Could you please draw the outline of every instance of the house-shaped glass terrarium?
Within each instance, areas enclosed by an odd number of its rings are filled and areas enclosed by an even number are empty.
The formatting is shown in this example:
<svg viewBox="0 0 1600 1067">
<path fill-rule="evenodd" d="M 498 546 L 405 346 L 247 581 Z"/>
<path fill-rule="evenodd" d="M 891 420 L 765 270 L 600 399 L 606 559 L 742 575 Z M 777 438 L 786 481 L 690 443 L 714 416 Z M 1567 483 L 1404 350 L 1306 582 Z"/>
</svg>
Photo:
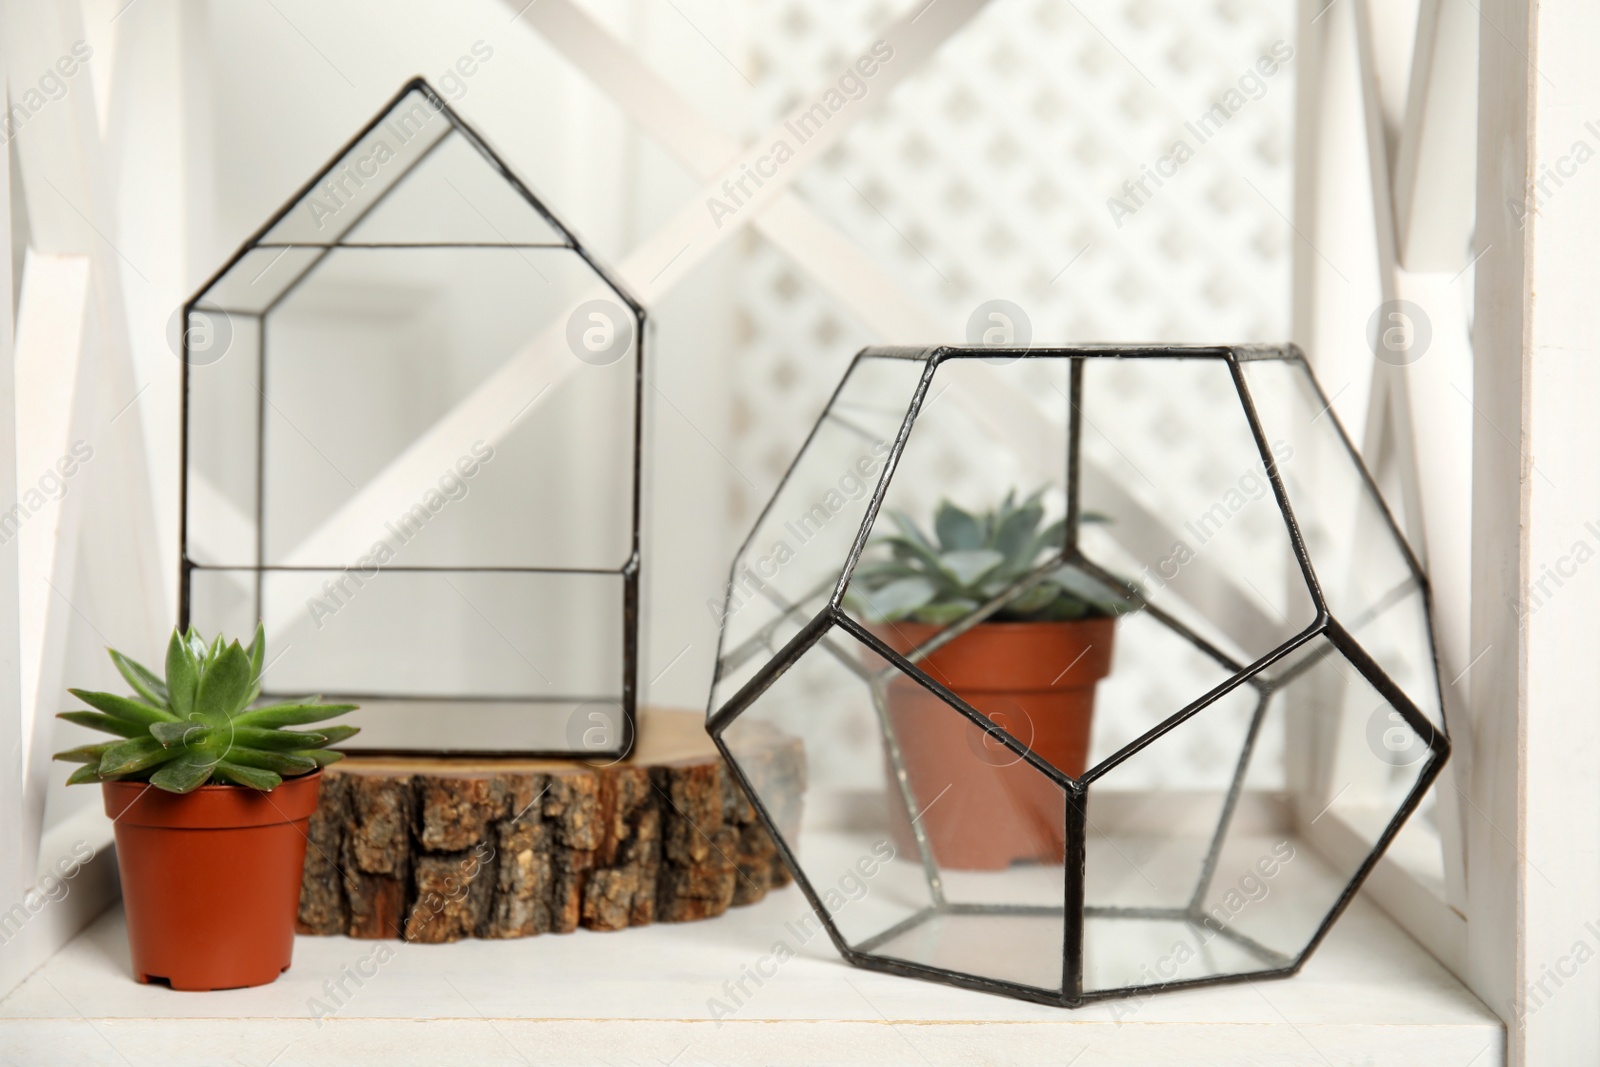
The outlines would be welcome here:
<svg viewBox="0 0 1600 1067">
<path fill-rule="evenodd" d="M 412 82 L 228 262 L 181 311 L 184 403 L 181 624 L 209 632 L 250 633 L 260 617 L 277 656 L 262 678 L 269 693 L 359 700 L 360 744 L 370 749 L 619 754 L 631 743 L 638 659 L 642 310 L 571 233 L 425 82 Z"/>
<path fill-rule="evenodd" d="M 1412 813 L 1448 755 L 1423 573 L 1296 349 L 1109 347 L 1085 349 L 869 349 L 859 354 L 734 564 L 708 725 L 776 835 L 785 858 L 841 953 L 861 965 L 1070 1007 L 1104 997 L 1297 970 Z M 763 739 L 777 729 L 804 740 L 809 783 L 802 814 L 762 762 Z"/>
</svg>

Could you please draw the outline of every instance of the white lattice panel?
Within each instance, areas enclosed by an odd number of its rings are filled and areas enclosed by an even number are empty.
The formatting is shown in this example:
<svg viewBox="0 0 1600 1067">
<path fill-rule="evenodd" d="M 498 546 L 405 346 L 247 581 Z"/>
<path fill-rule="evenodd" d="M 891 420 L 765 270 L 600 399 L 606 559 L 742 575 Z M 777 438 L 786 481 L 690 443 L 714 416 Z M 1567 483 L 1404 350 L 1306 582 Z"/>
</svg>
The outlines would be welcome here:
<svg viewBox="0 0 1600 1067">
<path fill-rule="evenodd" d="M 792 458 L 854 351 L 868 341 L 958 340 L 976 306 L 993 298 L 1012 300 L 1028 313 L 1034 343 L 1119 340 L 1201 342 L 1282 340 L 1288 331 L 1290 144 L 1294 72 L 1290 8 L 1272 0 L 1196 4 L 1167 0 L 996 0 L 796 184 L 802 195 L 943 323 L 942 338 L 878 338 L 860 326 L 769 244 L 747 240 L 737 309 L 743 343 L 735 364 L 734 461 L 773 484 Z M 745 133 L 751 136 L 843 70 L 882 24 L 908 4 L 833 3 L 824 18 L 812 4 L 764 4 L 752 14 L 749 66 L 755 89 Z M 1237 403 L 1226 396 L 1195 397 L 1193 406 L 1139 405 L 1131 380 L 1110 437 L 1171 442 L 1173 463 L 1203 462 L 1201 453 L 1178 445 L 1205 435 L 1206 420 Z M 1163 677 L 1146 698 L 1174 711 L 1194 686 L 1125 648 L 1118 670 Z M 963 442 L 951 440 L 940 462 L 948 492 L 983 484 Z M 730 518 L 746 529 L 763 501 L 741 483 L 731 488 Z M 1206 752 L 1174 752 L 1162 780 L 1181 786 L 1187 768 L 1209 764 Z M 1123 744 L 1144 728 L 1105 718 L 1097 749 Z M 1158 187 L 1148 173 L 1170 154 L 1175 173 Z M 1226 121 L 1198 122 L 1218 102 L 1227 110 Z M 1193 154 L 1177 166 L 1173 147 L 1181 140 Z M 1053 391 L 1033 394 L 1044 406 L 1062 401 Z M 1123 187 L 1144 177 L 1149 196 Z M 1258 523 L 1271 519 L 1265 508 L 1243 518 Z"/>
</svg>

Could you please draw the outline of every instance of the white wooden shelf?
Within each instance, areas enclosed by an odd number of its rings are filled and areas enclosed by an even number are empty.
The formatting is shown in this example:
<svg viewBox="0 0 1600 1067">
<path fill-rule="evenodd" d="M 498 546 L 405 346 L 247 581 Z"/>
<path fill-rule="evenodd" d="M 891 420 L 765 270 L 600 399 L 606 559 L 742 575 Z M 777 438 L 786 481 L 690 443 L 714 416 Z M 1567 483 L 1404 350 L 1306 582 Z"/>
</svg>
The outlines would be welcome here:
<svg viewBox="0 0 1600 1067">
<path fill-rule="evenodd" d="M 818 1064 L 1164 1064 L 1496 1067 L 1504 1063 L 1505 1034 L 1499 1019 L 1373 905 L 1359 898 L 1302 974 L 1290 980 L 1226 986 L 1065 1011 L 857 970 L 843 963 L 820 933 L 759 987 L 747 977 L 779 938 L 796 943 L 790 924 L 810 914 L 800 893 L 791 887 L 711 922 L 508 941 L 429 946 L 300 937 L 292 969 L 269 987 L 204 994 L 179 993 L 132 982 L 121 906 L 107 911 L 0 1004 L 0 1064 L 243 1065 L 247 1067 L 374 1064 L 757 1064 L 814 1067 Z M 712 1019 L 713 998 L 735 1009 L 730 1018 Z M 314 1000 L 338 1010 L 318 1024 Z M 725 989 L 743 978 L 748 997 Z M 347 994 L 327 992 L 342 977 Z M 360 983 L 346 976 L 377 969 Z"/>
</svg>

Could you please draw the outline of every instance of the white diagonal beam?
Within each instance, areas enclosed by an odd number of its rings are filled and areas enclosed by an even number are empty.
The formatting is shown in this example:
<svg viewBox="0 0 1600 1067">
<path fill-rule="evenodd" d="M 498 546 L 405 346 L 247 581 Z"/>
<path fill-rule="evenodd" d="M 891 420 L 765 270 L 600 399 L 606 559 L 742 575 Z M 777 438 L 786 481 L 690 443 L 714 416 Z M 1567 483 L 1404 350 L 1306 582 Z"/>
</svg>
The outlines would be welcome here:
<svg viewBox="0 0 1600 1067">
<path fill-rule="evenodd" d="M 733 141 L 717 130 L 607 31 L 567 0 L 540 0 L 524 16 L 559 50 L 575 62 L 632 120 L 702 179 L 711 177 L 736 148 Z M 888 342 L 931 342 L 946 337 L 945 325 L 799 197 L 785 190 L 751 224 L 809 273 L 815 283 Z M 1064 428 L 1045 417 L 1012 386 L 990 375 L 960 375 L 962 387 L 951 395 L 994 435 L 1040 467 L 1046 480 L 1057 478 L 1066 449 Z M 1209 618 L 1223 620 L 1223 630 L 1244 649 L 1264 650 L 1276 644 L 1283 629 L 1263 611 L 1261 601 L 1202 556 L 1195 557 L 1169 584 L 1170 590 Z M 1140 559 L 1159 560 L 1171 553 L 1176 536 L 1170 525 L 1132 496 L 1118 480 L 1086 462 L 1083 487 L 1118 520 L 1118 530 Z"/>
<path fill-rule="evenodd" d="M 716 171 L 699 194 L 626 258 L 617 272 L 634 297 L 647 306 L 656 302 L 742 229 L 740 225 L 771 205 L 806 166 L 818 158 L 984 5 L 985 0 L 941 0 L 896 21 L 877 38 L 889 52 L 870 81 L 867 95 L 830 112 L 823 100 L 826 89 L 808 96 L 783 120 Z M 289 565 L 318 566 L 352 563 L 365 553 L 388 521 L 414 504 L 419 493 L 462 455 L 474 440 L 500 441 L 514 420 L 585 366 L 566 348 L 564 320 L 537 336 L 417 439 L 279 562 Z M 747 196 L 730 197 L 724 186 L 738 181 L 780 142 L 789 152 L 758 188 L 746 177 Z M 734 204 L 732 218 L 714 213 L 707 206 L 713 199 Z M 598 286 L 573 303 L 608 295 Z M 815 106 L 822 106 L 826 118 L 816 127 Z M 797 130 L 810 131 L 802 143 Z"/>
<path fill-rule="evenodd" d="M 109 168 L 105 164 L 90 69 L 79 69 L 62 100 L 32 116 L 14 142 L 28 200 L 31 245 L 40 253 L 85 259 L 89 265 L 87 298 L 80 320 L 87 339 L 77 342 L 85 362 L 77 376 L 75 405 L 103 399 L 114 406 L 86 437 L 96 452 L 96 463 L 116 470 L 93 488 L 95 502 L 117 516 L 116 525 L 85 524 L 80 537 L 94 543 L 91 558 L 112 568 L 120 585 L 86 612 L 62 590 L 52 590 L 43 617 L 24 621 L 42 628 L 47 639 L 34 643 L 40 661 L 24 667 L 24 677 L 35 677 L 36 703 L 23 711 L 37 719 L 26 758 L 24 848 L 36 850 L 42 830 L 46 775 L 61 686 L 55 643 L 65 640 L 67 628 L 85 624 L 114 635 L 131 653 L 143 656 L 159 643 L 171 592 L 160 579 L 152 497 L 126 321 L 122 272 L 140 273 L 117 246 L 119 234 Z M 13 70 L 49 70 L 86 37 L 78 4 L 36 4 L 7 0 L 0 7 L 7 24 L 0 43 Z M 68 528 L 58 531 L 51 553 L 61 560 L 77 559 L 80 538 Z M 38 479 L 43 472 L 22 470 L 21 479 Z M 50 347 L 64 349 L 57 338 L 47 338 Z M 64 375 L 63 366 L 44 373 Z"/>
<path fill-rule="evenodd" d="M 17 321 L 15 357 L 18 416 L 17 473 L 18 499 L 0 518 L 0 538 L 17 538 L 19 555 L 19 609 L 21 620 L 23 743 L 28 756 L 27 781 L 36 782 L 47 772 L 54 712 L 59 709 L 78 558 L 78 535 L 84 495 L 81 484 L 73 487 L 55 464 L 72 454 L 73 442 L 85 436 L 92 380 L 85 367 L 89 357 L 86 336 L 91 298 L 91 265 L 88 256 L 29 252 L 26 258 Z M 30 817 L 42 820 L 43 790 L 29 790 Z"/>
<path fill-rule="evenodd" d="M 1470 420 L 1448 394 L 1448 348 L 1470 345 L 1470 340 L 1450 315 L 1436 315 L 1433 343 L 1438 350 L 1402 367 L 1375 360 L 1362 453 L 1374 471 L 1386 460 L 1398 466 L 1408 540 L 1432 581 L 1438 667 L 1450 684 L 1443 686 L 1444 713 L 1457 728 L 1455 742 L 1470 753 L 1470 731 L 1466 729 L 1465 690 L 1457 684 L 1470 638 L 1465 631 L 1470 585 L 1470 468 L 1462 465 L 1452 442 L 1471 442 Z M 1385 305 L 1405 297 L 1424 299 L 1424 293 L 1448 298 L 1449 283 L 1429 285 L 1408 282 L 1401 267 L 1396 199 L 1376 76 L 1374 10 L 1367 0 L 1353 0 L 1355 43 L 1366 124 L 1367 154 L 1377 240 L 1378 275 Z M 1462 758 L 1444 767 L 1436 792 L 1448 895 L 1457 905 L 1465 898 L 1464 828 L 1455 785 Z M 1426 54 L 1421 37 L 1427 27 L 1420 26 L 1415 62 Z M 1450 307 L 1448 301 L 1434 301 L 1433 307 Z M 1388 455 L 1379 455 L 1387 437 Z M 1467 167 L 1470 156 L 1455 161 Z M 1418 441 L 1432 445 L 1424 451 Z"/>
<path fill-rule="evenodd" d="M 1418 20 L 1407 100 L 1396 146 L 1393 186 L 1400 261 L 1407 270 L 1457 272 L 1468 262 L 1475 212 L 1476 171 L 1477 67 L 1479 15 L 1472 4 L 1451 0 L 1423 0 Z"/>
<path fill-rule="evenodd" d="M 711 181 L 723 165 L 746 147 L 716 128 L 618 39 L 569 0 L 541 0 L 522 15 L 555 48 L 582 70 L 635 124 L 704 181 Z M 886 340 L 940 340 L 948 330 L 931 311 L 883 272 L 791 190 L 782 189 L 766 209 L 747 221 L 810 273 L 815 283 Z M 869 92 L 883 93 L 887 90 L 874 86 Z"/>
<path fill-rule="evenodd" d="M 995 437 L 1011 444 L 1018 454 L 1038 463 L 1047 477 L 1058 480 L 1067 451 L 1065 428 L 1044 416 L 1027 396 L 1020 396 L 1016 388 L 972 361 L 953 361 L 944 366 L 952 384 L 948 394 Z M 1287 621 L 1274 620 L 1264 611 L 1261 596 L 1246 591 L 1226 572 L 1215 566 L 1202 547 L 1165 584 L 1165 588 L 1201 613 L 1239 646 L 1249 659 L 1265 653 L 1286 639 Z M 1171 556 L 1177 535 L 1169 523 L 1126 489 L 1120 480 L 1084 457 L 1080 471 L 1082 494 L 1114 521 L 1118 540 L 1137 559 L 1153 561 Z"/>
<path fill-rule="evenodd" d="M 739 206 L 737 215 L 696 247 L 694 230 L 705 231 L 698 200 L 625 261 L 620 274 L 647 304 L 655 301 L 743 222 L 755 225 L 815 277 L 821 286 L 887 339 L 936 339 L 945 333 L 942 324 L 784 186 L 827 145 L 817 143 L 826 132 L 830 143 L 843 133 L 843 111 L 806 142 L 773 178 Z M 505 366 L 287 556 L 285 563 L 311 566 L 352 559 L 368 548 L 373 530 L 414 503 L 419 476 L 430 482 L 474 435 L 497 434 L 524 410 L 527 396 L 539 394 L 578 368 L 555 335 L 547 333 Z M 779 140 L 793 142 L 787 121 L 743 150 L 709 124 L 615 39 L 566 0 L 543 0 L 525 16 L 563 52 L 591 74 L 628 115 L 708 182 L 706 196 L 726 197 L 719 179 L 740 177 L 743 162 Z M 1227 620 L 1225 629 L 1243 648 L 1267 648 L 1278 628 L 1256 601 L 1202 558 L 1173 581 L 1173 590 L 1212 617 Z M 977 387 L 961 390 L 962 401 L 1021 452 L 1047 465 L 1063 453 L 1063 430 L 1016 400 L 1012 389 Z M 979 1 L 949 6 L 937 23 L 930 9 L 909 17 L 882 35 L 895 54 L 868 85 L 875 103 L 983 4 Z M 1115 501 L 1129 531 L 1141 531 L 1164 552 L 1171 549 L 1166 525 L 1111 479 L 1091 470 L 1086 475 L 1108 501 Z M 641 273 L 663 263 L 667 266 L 644 279 Z"/>
<path fill-rule="evenodd" d="M 1355 36 L 1366 137 L 1366 142 L 1382 302 L 1389 306 L 1400 299 L 1397 240 L 1387 142 L 1371 15 L 1367 0 L 1353 0 Z M 1379 449 L 1387 432 L 1398 455 L 1393 456 L 1400 470 L 1406 530 L 1419 557 L 1426 561 L 1420 492 L 1416 477 L 1416 444 L 1412 425 L 1409 381 L 1404 370 L 1381 360 L 1374 362 L 1362 453 L 1374 470 L 1379 466 Z"/>
</svg>

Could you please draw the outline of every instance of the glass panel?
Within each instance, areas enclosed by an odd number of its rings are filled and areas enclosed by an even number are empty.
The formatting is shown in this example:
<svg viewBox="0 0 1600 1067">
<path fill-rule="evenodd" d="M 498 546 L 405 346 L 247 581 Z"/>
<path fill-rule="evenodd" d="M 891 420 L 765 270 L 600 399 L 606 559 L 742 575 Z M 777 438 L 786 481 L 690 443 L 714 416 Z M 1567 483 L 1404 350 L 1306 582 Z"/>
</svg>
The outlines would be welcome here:
<svg viewBox="0 0 1600 1067">
<path fill-rule="evenodd" d="M 1432 646 L 1421 586 L 1398 534 L 1341 433 L 1334 414 L 1317 391 L 1307 368 L 1300 361 L 1266 360 L 1244 363 L 1242 373 L 1268 438 L 1285 443 L 1279 465 L 1289 499 L 1331 613 L 1435 725 L 1443 724 Z"/>
<path fill-rule="evenodd" d="M 1288 533 L 1227 362 L 1221 359 L 1097 358 L 1083 361 L 1082 508 L 1109 520 L 1084 526 L 1082 543 L 1089 558 L 1138 582 L 1147 599 L 1241 662 L 1248 663 L 1270 652 L 1314 621 L 1315 608 L 1296 563 Z"/>
<path fill-rule="evenodd" d="M 621 691 L 623 580 L 618 576 L 475 571 L 424 572 L 354 567 L 347 570 L 268 571 L 261 574 L 262 610 L 272 665 L 264 675 L 264 687 L 274 693 L 370 694 L 427 697 L 562 699 L 616 698 Z M 229 633 L 249 633 L 254 617 L 227 609 L 243 593 L 252 593 L 257 574 L 248 570 L 201 570 L 195 573 L 194 623 L 206 634 L 225 624 Z"/>
<path fill-rule="evenodd" d="M 287 698 L 316 692 L 332 700 L 350 696 L 362 705 L 348 720 L 364 732 L 347 747 L 354 749 L 429 749 L 441 751 L 556 752 L 592 750 L 595 714 L 620 727 L 624 642 L 622 578 L 614 576 L 478 572 L 338 571 L 268 571 L 195 569 L 191 583 L 191 621 L 204 633 L 248 634 L 255 628 L 258 573 L 268 653 L 263 692 Z"/>
<path fill-rule="evenodd" d="M 1262 694 L 1250 685 L 1235 688 L 1185 722 L 1096 777 L 1089 788 L 1089 854 L 1086 889 L 1086 903 L 1095 908 L 1154 907 L 1185 910 L 1198 887 L 1207 847 L 1225 813 L 1227 797 L 1247 749 Z"/>
<path fill-rule="evenodd" d="M 342 238 L 344 244 L 567 244 L 566 239 L 461 132 L 451 134 L 415 166 L 405 179 Z"/>
<path fill-rule="evenodd" d="M 887 539 L 905 534 L 895 514 L 911 521 L 930 543 L 939 544 L 938 511 L 945 500 L 979 519 L 1000 509 L 1008 495 L 1017 506 L 1037 497 L 1038 519 L 1033 532 L 1042 533 L 1065 514 L 1068 359 L 1040 355 L 1025 358 L 949 359 L 937 366 L 875 523 L 864 560 L 888 561 L 892 558 Z M 1004 387 L 1033 401 L 1012 419 L 997 422 L 988 418 L 995 390 Z M 958 540 L 957 548 L 981 548 L 986 544 L 978 529 L 963 520 L 952 536 Z M 855 579 L 850 588 L 868 598 L 874 589 Z M 1065 540 L 1056 529 L 1048 547 L 1060 548 Z"/>
<path fill-rule="evenodd" d="M 270 573 L 265 580 L 265 617 L 292 634 L 317 635 L 286 654 L 271 685 L 282 691 L 306 692 L 311 679 L 338 674 L 345 691 L 435 696 L 617 697 L 621 691 L 623 580 L 617 576 L 486 572 L 383 572 L 343 599 L 328 594 L 326 573 Z M 332 576 L 341 593 L 354 572 L 346 570 Z"/>
<path fill-rule="evenodd" d="M 919 360 L 874 357 L 857 360 L 735 560 L 723 622 L 722 655 L 731 668 L 744 660 L 753 644 L 770 643 L 769 628 L 786 615 L 809 619 L 816 611 L 803 613 L 795 606 L 827 600 L 837 584 L 911 400 L 926 366 Z"/>
<path fill-rule="evenodd" d="M 1302 953 L 1371 852 L 1371 842 L 1389 826 L 1428 763 L 1430 749 L 1361 673 L 1320 636 L 1297 674 L 1277 684 L 1268 705 L 1261 738 L 1247 766 L 1238 812 L 1220 834 L 1214 871 L 1198 899 L 1208 928 L 1265 959 L 1292 960 Z M 1311 765 L 1288 768 L 1289 793 L 1284 794 L 1283 776 L 1268 744 L 1271 738 L 1299 739 L 1296 747 L 1314 756 Z M 1270 822 L 1274 798 L 1281 798 L 1277 824 Z M 1369 837 L 1358 829 L 1370 822 L 1381 828 Z"/>
<path fill-rule="evenodd" d="M 1097 992 L 1216 977 L 1222 975 L 1254 973 L 1266 969 L 1261 960 L 1240 945 L 1197 923 L 1180 919 L 1147 917 L 1133 918 L 1091 911 L 1085 918 L 1084 992 Z"/>
<path fill-rule="evenodd" d="M 263 237 L 262 244 L 333 244 L 375 206 L 404 174 L 453 130 L 449 119 L 419 90 L 406 93 L 373 129 L 337 160 L 328 173 L 309 189 Z"/>
<path fill-rule="evenodd" d="M 831 630 L 824 640 L 812 646 L 726 728 L 723 738 L 740 770 L 754 786 L 754 798 L 780 828 L 806 882 L 824 901 L 833 923 L 848 943 L 859 944 L 929 909 L 933 901 L 928 878 L 916 849 L 897 839 L 891 815 L 906 820 L 904 799 L 889 767 L 878 714 L 866 676 L 867 657 L 858 644 L 838 630 Z M 760 773 L 762 764 L 777 739 L 797 739 L 802 749 L 805 779 L 800 785 Z"/>
<path fill-rule="evenodd" d="M 1223 682 L 1232 671 L 1162 617 L 1136 610 L 1140 603 L 1104 579 L 1149 584 L 1119 543 L 1149 541 L 1154 512 L 1126 507 L 1115 517 L 1094 510 L 1107 494 L 1086 495 L 1083 536 L 1123 562 L 1103 573 L 1068 564 L 1026 590 L 1014 583 L 1059 557 L 1065 540 L 1066 427 L 1071 409 L 1071 359 L 1037 354 L 949 360 L 938 367 L 909 437 L 845 603 L 882 640 L 905 655 L 931 642 L 946 642 L 917 663 L 932 678 L 999 722 L 1064 774 L 1080 776 L 1090 761 L 1090 725 L 1096 682 L 1105 677 L 1093 759 L 1103 759 Z M 1168 371 L 1178 389 L 1193 391 L 1191 367 L 1227 386 L 1226 366 L 1218 360 L 1119 360 L 1096 356 L 1084 359 L 1086 378 L 1096 362 Z M 1277 507 L 1259 497 L 1242 501 L 1237 533 L 1257 535 L 1263 519 L 1268 549 L 1288 543 Z M 1157 439 L 1143 463 L 1177 470 L 1161 480 L 1191 492 L 1193 458 Z M 1017 418 L 1002 424 L 988 414 L 990 391 L 1003 384 L 1016 393 Z M 1014 589 L 1017 597 L 968 631 L 960 632 L 975 610 Z M 1128 473 L 1121 470 L 1084 477 L 1084 486 L 1104 486 Z M 1236 427 L 1252 449 L 1241 407 L 1235 398 Z"/>
<path fill-rule="evenodd" d="M 342 510 L 453 408 L 482 390 L 496 388 L 509 367 L 538 361 L 527 345 L 542 332 L 563 328 L 577 302 L 595 291 L 596 277 L 577 254 L 559 249 L 335 249 L 266 320 L 265 533 L 267 564 L 343 567 L 383 542 L 405 566 L 524 566 L 620 569 L 632 551 L 633 431 L 637 343 L 607 363 L 581 361 L 565 347 L 544 357 L 572 364 L 522 376 L 529 404 L 508 424 L 464 428 L 455 454 L 434 470 L 418 470 L 411 493 L 387 495 L 389 514 L 360 513 L 361 529 L 352 529 Z M 631 316 L 620 325 L 637 333 Z"/>
<path fill-rule="evenodd" d="M 196 568 L 191 571 L 188 590 L 191 624 L 206 634 L 220 633 L 245 640 L 241 635 L 253 634 L 261 616 L 257 572 L 253 570 Z M 280 634 L 268 632 L 269 654 L 277 655 Z"/>
<path fill-rule="evenodd" d="M 737 645 L 725 648 L 718 662 L 710 702 L 711 710 L 722 707 L 798 634 L 801 629 L 825 609 L 832 592 L 832 585 L 819 589 L 811 596 L 794 604 L 789 611 L 769 611 L 766 623 Z M 760 595 L 760 591 L 741 586 L 735 594 L 747 599 L 732 601 L 732 611 L 739 612 L 749 605 L 749 595 Z"/>
<path fill-rule="evenodd" d="M 1062 985 L 1065 804 L 1064 791 L 934 694 L 897 672 L 883 677 L 884 663 L 843 631 L 832 629 L 728 727 L 727 742 L 742 768 L 774 730 L 803 739 L 809 778 L 804 821 L 789 842 L 812 889 L 821 894 L 842 937 L 860 951 L 1054 991 Z M 758 785 L 758 797 L 769 810 L 790 802 L 783 796 L 769 801 Z M 893 751 L 906 771 L 901 784 Z"/>
<path fill-rule="evenodd" d="M 1153 982 L 1197 978 L 1265 967 L 1261 958 L 1239 956 L 1239 946 L 1221 942 L 1205 926 L 1195 906 L 1218 827 L 1232 815 L 1231 789 L 1252 740 L 1262 695 L 1255 687 L 1243 684 L 1092 781 L 1088 789 L 1085 895 L 1086 914 L 1084 991 L 1091 992 Z M 1270 747 L 1282 738 L 1258 739 Z"/>
<path fill-rule="evenodd" d="M 949 360 L 937 367 L 848 590 L 844 606 L 883 642 L 905 656 L 935 640 L 942 645 L 916 663 L 923 673 L 954 692 L 1068 775 L 1082 774 L 1087 753 L 1088 706 L 1097 680 L 1109 670 L 1113 621 L 1109 618 L 1069 621 L 1052 586 L 1017 596 L 1014 604 L 969 629 L 962 625 L 981 605 L 1015 586 L 1022 575 L 1060 556 L 1066 539 L 1060 521 L 1066 510 L 1063 424 L 1068 363 L 1061 358 L 1010 356 L 989 361 Z M 1013 425 L 1015 436 L 977 415 L 993 385 L 1004 382 L 1025 396 L 1044 398 Z M 922 691 L 911 679 L 900 679 L 896 691 Z M 977 810 L 944 816 L 984 818 Z M 1099 586 L 1080 573 L 1079 583 Z M 958 636 L 940 635 L 952 627 Z"/>
<path fill-rule="evenodd" d="M 191 351 L 187 375 L 186 479 L 185 490 L 185 554 L 192 562 L 218 566 L 254 566 L 257 560 L 260 389 L 260 318 L 217 311 L 196 310 L 187 317 Z M 254 630 L 254 619 L 248 619 L 243 629 L 230 629 L 229 633 L 248 633 Z"/>
<path fill-rule="evenodd" d="M 885 706 L 902 751 L 919 816 L 917 820 L 940 871 L 946 903 L 928 921 L 883 940 L 872 950 L 878 954 L 1048 990 L 1062 988 L 1064 953 L 1064 852 L 1066 808 L 1064 791 L 987 730 L 971 722 L 918 683 L 896 671 L 885 688 Z M 978 709 L 1016 734 L 1023 701 L 999 696 Z M 910 824 L 902 823 L 897 838 L 906 849 L 914 844 Z"/>
<path fill-rule="evenodd" d="M 1089 766 L 1106 759 L 1225 681 L 1233 672 L 1149 611 L 1136 611 L 1117 618 L 1110 674 L 1098 684 Z M 1118 788 L 1188 788 L 1204 777 L 1203 768 L 1176 758 L 1162 764 L 1120 768 Z M 1131 776 L 1138 776 L 1137 786 Z"/>
</svg>

